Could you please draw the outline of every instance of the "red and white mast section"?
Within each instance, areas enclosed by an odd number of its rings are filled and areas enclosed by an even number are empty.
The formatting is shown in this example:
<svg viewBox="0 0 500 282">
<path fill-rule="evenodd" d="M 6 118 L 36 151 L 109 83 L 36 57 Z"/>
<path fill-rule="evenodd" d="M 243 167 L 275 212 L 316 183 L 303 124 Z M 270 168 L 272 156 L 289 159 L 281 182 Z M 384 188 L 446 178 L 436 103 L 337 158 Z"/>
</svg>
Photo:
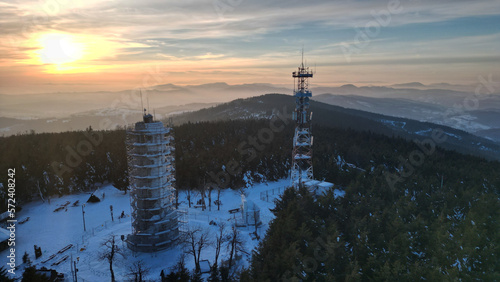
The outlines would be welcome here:
<svg viewBox="0 0 500 282">
<path fill-rule="evenodd" d="M 308 90 L 309 78 L 313 78 L 313 72 L 309 68 L 304 65 L 302 53 L 302 62 L 297 71 L 293 72 L 292 76 L 294 77 L 294 94 L 296 105 L 295 110 L 293 114 L 293 118 L 296 122 L 296 126 L 293 141 L 293 143 L 291 177 L 292 186 L 297 188 L 303 183 L 313 179 L 312 148 L 313 142 L 313 138 L 311 134 L 311 126 L 312 112 L 309 111 L 310 99 L 312 96 L 312 92 Z"/>
</svg>

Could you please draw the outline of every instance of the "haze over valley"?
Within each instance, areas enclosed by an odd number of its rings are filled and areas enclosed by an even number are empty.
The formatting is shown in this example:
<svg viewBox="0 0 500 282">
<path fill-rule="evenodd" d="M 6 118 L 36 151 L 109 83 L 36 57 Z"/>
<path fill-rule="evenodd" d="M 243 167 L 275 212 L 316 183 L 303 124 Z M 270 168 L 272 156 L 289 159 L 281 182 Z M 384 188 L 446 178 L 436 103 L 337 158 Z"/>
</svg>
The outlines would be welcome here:
<svg viewBox="0 0 500 282">
<path fill-rule="evenodd" d="M 158 119 L 170 117 L 183 112 L 193 111 L 238 99 L 273 93 L 290 94 L 294 89 L 267 84 L 249 84 L 231 85 L 221 82 L 211 84 L 180 86 L 172 84 L 156 85 L 147 89 L 135 89 L 116 92 L 106 91 L 97 92 L 49 93 L 14 95 L 0 95 L 0 119 L 2 127 L 0 133 L 5 136 L 33 131 L 38 132 L 60 132 L 70 130 L 82 130 L 90 126 L 96 129 L 103 127 L 103 119 L 107 119 L 106 126 L 126 126 L 133 123 L 141 114 L 141 94 L 143 107 L 148 109 L 156 114 Z M 500 141 L 500 91 L 500 84 L 495 82 L 481 86 L 479 94 L 475 94 L 476 85 L 452 85 L 448 84 L 426 85 L 419 83 L 413 83 L 385 86 L 365 86 L 359 87 L 349 84 L 338 87 L 311 87 L 314 100 L 333 105 L 396 117 L 400 117 L 448 126 L 496 141 Z"/>
</svg>

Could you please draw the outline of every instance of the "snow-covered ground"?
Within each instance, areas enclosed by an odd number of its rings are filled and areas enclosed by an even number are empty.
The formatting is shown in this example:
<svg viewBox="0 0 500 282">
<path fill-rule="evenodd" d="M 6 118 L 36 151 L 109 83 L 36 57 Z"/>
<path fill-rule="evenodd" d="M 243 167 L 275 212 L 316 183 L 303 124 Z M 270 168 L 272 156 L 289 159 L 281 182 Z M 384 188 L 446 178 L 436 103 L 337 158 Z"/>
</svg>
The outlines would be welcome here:
<svg viewBox="0 0 500 282">
<path fill-rule="evenodd" d="M 89 197 L 89 194 L 70 195 L 59 198 L 53 198 L 50 203 L 38 201 L 25 205 L 22 210 L 16 214 L 18 222 L 30 218 L 23 224 L 17 224 L 16 233 L 16 265 L 22 264 L 22 258 L 25 251 L 29 254 L 33 264 L 39 268 L 44 266 L 50 269 L 54 269 L 71 279 L 71 271 L 70 260 L 77 261 L 78 275 L 79 281 L 106 281 L 110 278 L 109 265 L 107 261 L 99 260 L 99 253 L 104 250 L 101 245 L 104 240 L 115 234 L 119 246 L 124 250 L 126 258 L 119 256 L 113 266 L 117 280 L 122 281 L 127 280 L 130 266 L 136 261 L 142 260 L 151 268 L 148 278 L 158 280 L 162 268 L 167 272 L 175 264 L 183 250 L 180 244 L 174 248 L 152 254 L 144 253 L 132 253 L 121 240 L 121 235 L 131 234 L 131 227 L 129 194 L 125 194 L 110 185 L 105 185 L 95 193 L 101 197 L 105 194 L 104 199 L 98 203 L 85 203 Z M 221 192 L 221 209 L 217 212 L 217 206 L 213 204 L 211 210 L 202 211 L 198 208 L 187 208 L 186 193 L 181 192 L 179 198 L 181 204 L 180 209 L 188 209 L 189 226 L 198 225 L 209 229 L 213 234 L 213 240 L 218 226 L 209 225 L 209 221 L 225 222 L 229 234 L 233 216 L 227 211 L 239 207 L 242 201 L 239 192 L 227 189 Z M 259 229 L 259 233 L 262 240 L 273 216 L 269 209 L 275 205 L 271 202 L 267 202 L 260 199 L 260 193 L 268 190 L 281 191 L 289 184 L 289 180 L 281 180 L 277 182 L 258 184 L 246 189 L 247 199 L 252 201 L 260 207 L 260 216 L 263 223 Z M 244 240 L 247 252 L 251 255 L 251 250 L 257 246 L 258 240 L 252 240 L 250 235 L 254 230 L 253 226 L 238 228 Z M 207 259 L 213 264 L 215 248 L 211 246 L 201 253 L 201 260 Z M 0 264 L 6 267 L 8 250 L 0 252 Z M 194 262 L 191 256 L 186 255 L 186 265 L 189 270 L 194 269 Z M 35 260 L 33 245 L 41 247 L 43 255 Z M 86 233 L 83 229 L 82 204 L 84 204 Z M 16 272 L 16 276 L 20 277 L 25 266 L 21 265 Z M 246 265 L 249 255 L 244 254 L 240 263 Z M 114 207 L 114 223 L 111 219 L 110 204 Z M 224 247 L 221 253 L 221 258 L 226 259 L 227 251 Z M 69 250 L 57 253 L 69 244 L 73 245 Z M 68 202 L 67 206 L 56 212 L 54 210 Z M 65 257 L 69 257 L 57 265 L 51 265 Z M 196 195 L 191 202 L 196 203 L 200 196 Z M 212 202 L 216 199 L 217 195 L 213 191 L 212 196 Z M 122 211 L 126 214 L 126 218 L 119 218 Z M 52 254 L 56 254 L 53 258 L 44 263 Z M 76 201 L 80 201 L 77 205 L 73 206 Z"/>
</svg>

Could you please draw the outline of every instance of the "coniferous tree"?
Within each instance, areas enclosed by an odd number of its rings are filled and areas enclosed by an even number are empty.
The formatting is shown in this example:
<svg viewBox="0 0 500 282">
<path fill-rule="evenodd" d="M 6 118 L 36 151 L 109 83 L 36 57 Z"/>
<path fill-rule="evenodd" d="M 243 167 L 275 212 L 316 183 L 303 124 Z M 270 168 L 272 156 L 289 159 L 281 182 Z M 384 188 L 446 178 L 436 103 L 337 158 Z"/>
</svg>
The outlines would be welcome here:
<svg viewBox="0 0 500 282">
<path fill-rule="evenodd" d="M 9 277 L 10 275 L 7 271 L 7 269 L 3 266 L 1 267 L 0 268 L 0 281 L 10 282 L 14 282 L 15 280 Z"/>
</svg>

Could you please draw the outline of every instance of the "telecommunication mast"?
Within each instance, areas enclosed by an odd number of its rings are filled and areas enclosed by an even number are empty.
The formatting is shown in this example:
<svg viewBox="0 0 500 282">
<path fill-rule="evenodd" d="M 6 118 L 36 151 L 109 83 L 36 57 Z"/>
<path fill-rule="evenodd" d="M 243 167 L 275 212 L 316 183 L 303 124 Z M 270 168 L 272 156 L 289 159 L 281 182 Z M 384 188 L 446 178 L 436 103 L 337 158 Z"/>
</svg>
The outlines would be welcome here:
<svg viewBox="0 0 500 282">
<path fill-rule="evenodd" d="M 313 142 L 313 138 L 311 134 L 311 126 L 312 112 L 309 111 L 310 99 L 312 95 L 311 91 L 308 89 L 309 79 L 313 77 L 313 72 L 309 68 L 304 65 L 303 56 L 303 51 L 302 54 L 302 62 L 297 71 L 293 71 L 294 83 L 294 94 L 296 106 L 293 115 L 296 125 L 293 141 L 293 143 L 291 177 L 292 186 L 297 188 L 302 184 L 313 179 L 312 148 Z"/>
</svg>

